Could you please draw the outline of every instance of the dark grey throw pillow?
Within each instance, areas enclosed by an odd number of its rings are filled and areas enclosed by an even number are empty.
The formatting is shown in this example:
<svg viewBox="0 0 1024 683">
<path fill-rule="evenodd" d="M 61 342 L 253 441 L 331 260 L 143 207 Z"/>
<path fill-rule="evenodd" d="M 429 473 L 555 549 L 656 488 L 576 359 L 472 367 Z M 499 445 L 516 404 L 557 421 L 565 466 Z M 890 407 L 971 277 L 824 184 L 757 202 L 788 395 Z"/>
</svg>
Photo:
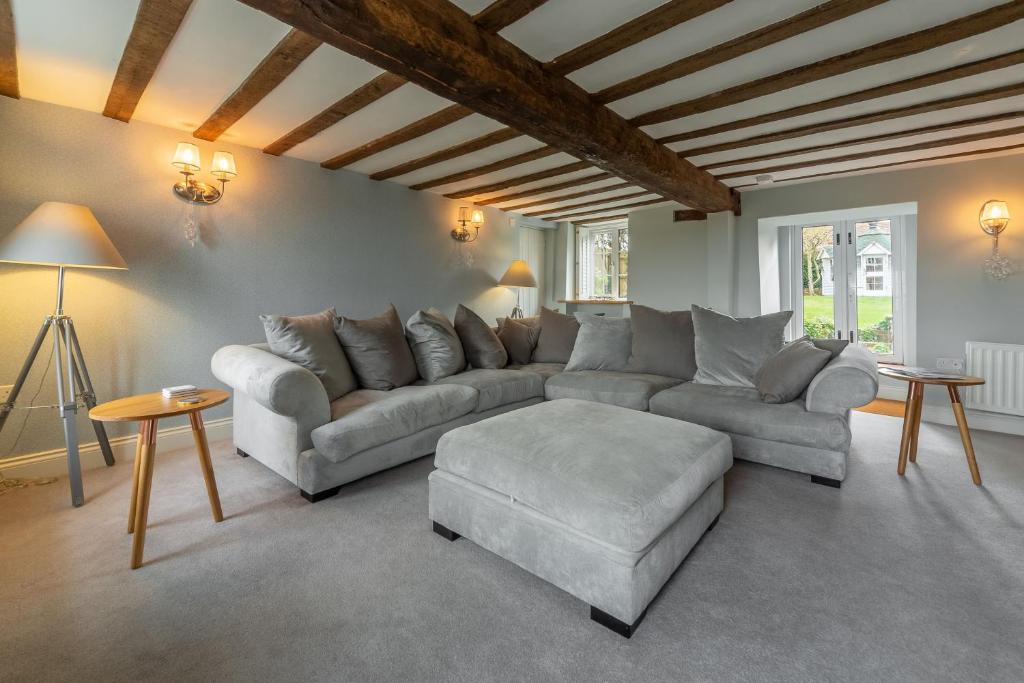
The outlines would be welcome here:
<svg viewBox="0 0 1024 683">
<path fill-rule="evenodd" d="M 508 360 L 510 364 L 522 365 L 529 364 L 540 333 L 539 326 L 524 324 L 517 319 L 505 318 L 497 334 L 508 354 Z"/>
<path fill-rule="evenodd" d="M 662 311 L 642 305 L 632 304 L 630 308 L 632 335 L 631 355 L 626 370 L 632 372 L 654 374 L 686 380 L 692 380 L 697 370 L 694 343 L 694 329 L 691 311 Z"/>
<path fill-rule="evenodd" d="M 575 316 L 581 325 L 569 360 L 564 371 L 596 370 L 620 371 L 625 369 L 629 360 L 632 334 L 630 320 L 626 318 L 606 317 L 577 312 Z"/>
<path fill-rule="evenodd" d="M 532 358 L 533 362 L 544 363 L 568 363 L 573 350 L 580 325 L 574 316 L 562 314 L 542 306 L 540 318 L 540 335 Z"/>
<path fill-rule="evenodd" d="M 513 318 L 517 322 L 528 326 L 540 328 L 540 317 L 539 316 L 532 316 L 520 318 Z M 496 319 L 498 331 L 503 325 L 505 320 L 510 319 L 506 317 L 498 317 Z"/>
<path fill-rule="evenodd" d="M 693 382 L 702 384 L 753 387 L 755 374 L 765 361 L 779 351 L 784 344 L 784 330 L 792 315 L 792 310 L 750 318 L 736 318 L 695 305 L 691 307 L 695 333 L 695 354 L 697 369 Z"/>
<path fill-rule="evenodd" d="M 373 318 L 362 320 L 340 317 L 335 324 L 335 331 L 355 372 L 361 386 L 371 389 L 389 390 L 410 384 L 418 379 L 417 367 L 405 335 L 405 329 L 394 306 L 390 305 L 386 312 Z"/>
<path fill-rule="evenodd" d="M 508 361 L 507 351 L 493 329 L 481 318 L 475 312 L 460 304 L 457 309 L 454 320 L 454 327 L 462 343 L 467 360 L 473 368 L 496 369 L 504 368 Z"/>
<path fill-rule="evenodd" d="M 812 380 L 831 359 L 832 355 L 829 350 L 820 348 L 806 336 L 787 344 L 773 356 L 767 359 L 755 375 L 755 385 L 762 400 L 767 403 L 787 403 L 796 399 L 804 392 Z"/>
<path fill-rule="evenodd" d="M 317 314 L 294 316 L 260 315 L 268 345 L 274 354 L 308 369 L 320 379 L 331 402 L 357 388 L 357 384 L 348 360 L 334 332 L 336 311 L 332 308 Z"/>
<path fill-rule="evenodd" d="M 462 371 L 466 365 L 466 360 L 462 345 L 457 333 L 452 324 L 442 312 L 433 308 L 426 310 L 420 310 L 409 319 L 406 326 L 406 335 L 421 377 L 429 382 L 434 382 Z"/>
</svg>

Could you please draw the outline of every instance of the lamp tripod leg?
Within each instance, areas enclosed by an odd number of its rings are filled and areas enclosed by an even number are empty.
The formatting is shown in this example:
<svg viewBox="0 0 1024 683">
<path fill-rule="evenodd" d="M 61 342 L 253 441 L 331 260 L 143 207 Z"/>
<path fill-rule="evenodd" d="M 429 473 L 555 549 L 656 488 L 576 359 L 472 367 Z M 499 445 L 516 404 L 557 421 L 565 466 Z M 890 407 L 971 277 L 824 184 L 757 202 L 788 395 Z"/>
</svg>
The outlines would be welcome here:
<svg viewBox="0 0 1024 683">
<path fill-rule="evenodd" d="M 66 346 L 70 340 L 69 352 L 73 354 L 73 363 L 75 378 L 87 409 L 91 410 L 97 403 L 95 392 L 91 379 L 72 319 L 66 317 L 65 322 L 66 333 L 65 340 Z M 104 424 L 93 419 L 92 423 L 106 466 L 113 466 L 115 461 Z"/>
<path fill-rule="evenodd" d="M 74 365 L 70 346 L 65 344 L 66 358 L 62 358 L 61 349 L 62 330 L 54 329 L 53 333 L 54 343 L 54 362 L 56 378 L 59 410 L 63 424 L 67 453 L 68 473 L 72 504 L 75 507 L 81 507 L 85 502 L 76 428 L 77 404 L 74 388 Z M 63 323 L 60 318 L 53 317 L 50 324 L 59 328 Z M 67 382 L 65 387 L 65 362 L 66 360 Z"/>
<path fill-rule="evenodd" d="M 8 416 L 13 409 L 16 400 L 36 359 L 50 327 L 50 320 L 48 317 L 42 324 L 30 350 L 6 400 L 0 407 L 0 430 L 1 432 Z"/>
</svg>

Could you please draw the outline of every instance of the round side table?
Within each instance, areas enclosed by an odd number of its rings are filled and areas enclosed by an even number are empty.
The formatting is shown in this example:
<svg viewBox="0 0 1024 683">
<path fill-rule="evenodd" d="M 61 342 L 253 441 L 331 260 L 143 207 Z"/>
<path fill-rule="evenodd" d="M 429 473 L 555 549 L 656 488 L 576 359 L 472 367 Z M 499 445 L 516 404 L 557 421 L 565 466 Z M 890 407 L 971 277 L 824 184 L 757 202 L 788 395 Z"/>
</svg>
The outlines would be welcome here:
<svg viewBox="0 0 1024 683">
<path fill-rule="evenodd" d="M 134 463 L 132 490 L 129 510 L 128 533 L 134 533 L 130 567 L 134 570 L 142 565 L 150 495 L 156 451 L 157 426 L 159 419 L 183 415 L 189 416 L 214 521 L 221 522 L 223 517 L 201 411 L 225 403 L 230 397 L 228 392 L 218 389 L 200 389 L 199 394 L 203 400 L 196 404 L 181 405 L 174 399 L 164 398 L 160 392 L 128 397 L 97 405 L 89 411 L 90 419 L 102 422 L 139 422 L 140 426 Z"/>
<path fill-rule="evenodd" d="M 890 378 L 909 382 L 904 418 L 904 422 L 897 469 L 899 475 L 904 476 L 908 460 L 916 463 L 919 429 L 921 419 L 924 385 L 940 385 L 946 387 L 949 395 L 953 412 L 959 431 L 971 476 L 975 485 L 981 485 L 982 481 L 977 463 L 974 449 L 958 388 L 985 384 L 984 378 L 969 376 L 953 378 L 932 378 L 908 376 L 882 367 L 878 374 Z"/>
</svg>

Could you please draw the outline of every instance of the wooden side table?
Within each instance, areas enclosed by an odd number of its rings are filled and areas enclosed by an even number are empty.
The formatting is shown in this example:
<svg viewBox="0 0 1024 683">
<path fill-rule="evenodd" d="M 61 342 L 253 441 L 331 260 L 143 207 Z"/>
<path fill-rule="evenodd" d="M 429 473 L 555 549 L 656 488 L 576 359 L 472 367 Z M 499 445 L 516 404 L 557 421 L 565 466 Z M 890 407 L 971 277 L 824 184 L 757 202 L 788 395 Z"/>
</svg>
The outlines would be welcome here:
<svg viewBox="0 0 1024 683">
<path fill-rule="evenodd" d="M 924 385 L 941 385 L 946 387 L 949 395 L 954 416 L 956 420 L 972 479 L 975 485 L 981 485 L 982 481 L 976 459 L 975 453 L 958 388 L 962 386 L 975 386 L 985 384 L 985 379 L 972 376 L 965 376 L 954 378 L 923 378 L 907 376 L 887 368 L 880 368 L 879 375 L 895 379 L 909 382 L 905 411 L 901 443 L 898 460 L 897 473 L 903 477 L 905 473 L 907 462 L 916 462 L 918 445 L 918 437 L 921 418 L 924 389 Z"/>
<path fill-rule="evenodd" d="M 179 405 L 176 399 L 165 399 L 160 392 L 128 397 L 108 402 L 92 408 L 89 413 L 90 419 L 105 422 L 138 421 L 140 426 L 133 472 L 133 480 L 128 523 L 128 534 L 134 533 L 130 567 L 134 570 L 142 565 L 150 495 L 155 461 L 158 419 L 188 414 L 190 419 L 194 438 L 213 516 L 215 522 L 223 521 L 223 517 L 201 411 L 225 403 L 231 395 L 221 389 L 200 389 L 199 393 L 203 400 L 196 404 Z"/>
</svg>

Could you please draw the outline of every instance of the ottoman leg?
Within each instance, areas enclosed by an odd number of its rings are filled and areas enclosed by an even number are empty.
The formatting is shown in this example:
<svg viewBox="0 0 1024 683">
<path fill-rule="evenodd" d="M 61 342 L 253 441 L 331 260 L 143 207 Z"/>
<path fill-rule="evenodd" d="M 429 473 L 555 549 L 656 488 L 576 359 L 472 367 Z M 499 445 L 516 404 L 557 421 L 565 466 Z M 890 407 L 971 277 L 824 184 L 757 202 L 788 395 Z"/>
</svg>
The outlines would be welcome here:
<svg viewBox="0 0 1024 683">
<path fill-rule="evenodd" d="M 251 456 L 247 453 L 241 449 L 236 447 L 236 451 L 237 455 L 243 458 L 247 458 Z"/>
<path fill-rule="evenodd" d="M 461 535 L 436 522 L 432 522 L 434 532 L 451 542 L 458 540 Z"/>
<path fill-rule="evenodd" d="M 336 495 L 341 490 L 341 485 L 340 485 L 315 493 L 310 493 L 300 489 L 301 496 L 310 503 L 316 503 Z"/>
<path fill-rule="evenodd" d="M 628 624 L 612 616 L 593 606 L 590 606 L 590 619 L 626 638 L 630 638 L 633 634 L 646 615 L 646 608 L 632 624 Z"/>
<path fill-rule="evenodd" d="M 837 488 L 841 488 L 841 481 L 834 479 L 815 475 L 811 475 L 811 482 L 817 484 Z"/>
</svg>

